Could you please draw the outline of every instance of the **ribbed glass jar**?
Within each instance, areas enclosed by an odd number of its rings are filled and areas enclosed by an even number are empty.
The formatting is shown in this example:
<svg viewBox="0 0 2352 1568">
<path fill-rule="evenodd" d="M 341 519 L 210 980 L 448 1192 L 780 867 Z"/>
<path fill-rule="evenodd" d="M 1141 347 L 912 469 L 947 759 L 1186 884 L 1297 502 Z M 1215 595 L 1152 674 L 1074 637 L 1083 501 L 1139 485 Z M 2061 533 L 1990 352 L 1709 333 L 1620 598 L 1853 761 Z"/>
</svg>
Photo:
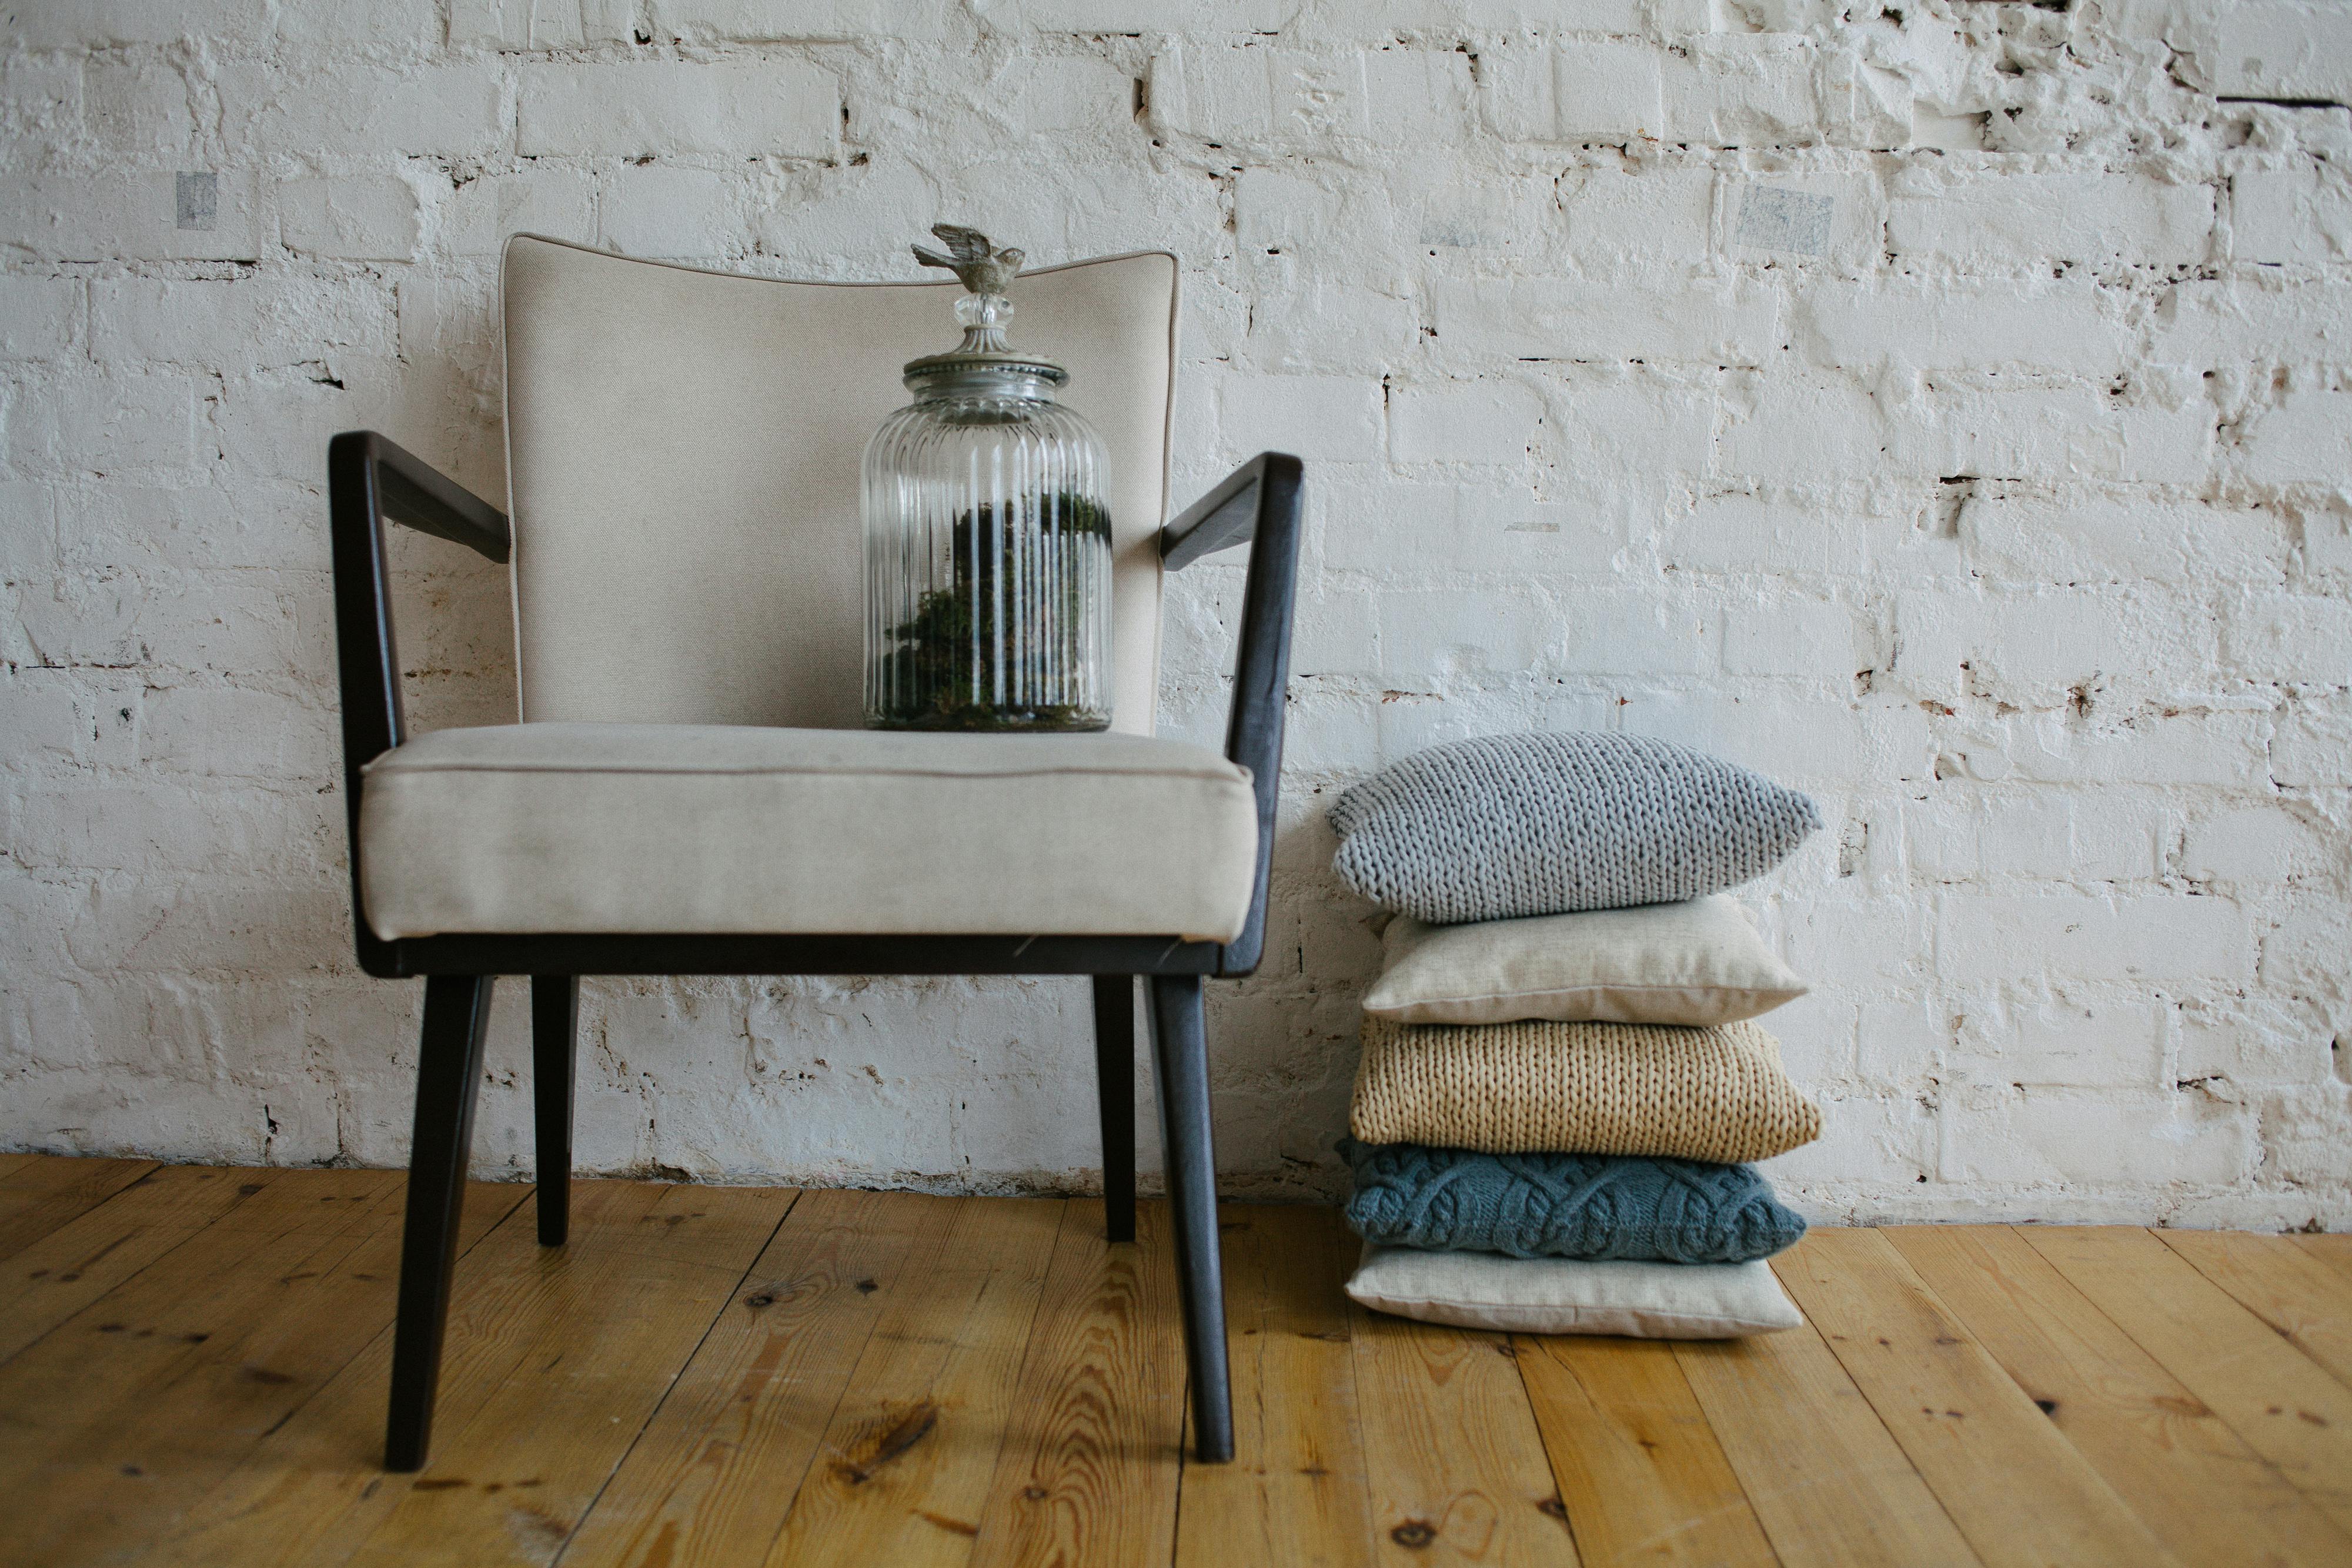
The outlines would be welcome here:
<svg viewBox="0 0 2352 1568">
<path fill-rule="evenodd" d="M 1058 366 L 997 349 L 984 360 L 945 354 L 908 365 L 906 380 L 917 401 L 888 417 L 868 444 L 862 465 L 866 604 L 866 722 L 874 728 L 1079 731 L 1106 729 L 1111 718 L 1111 541 L 1102 444 L 1082 416 L 1055 402 L 1055 389 L 1067 379 Z M 971 296 L 992 329 L 1010 309 Z"/>
</svg>

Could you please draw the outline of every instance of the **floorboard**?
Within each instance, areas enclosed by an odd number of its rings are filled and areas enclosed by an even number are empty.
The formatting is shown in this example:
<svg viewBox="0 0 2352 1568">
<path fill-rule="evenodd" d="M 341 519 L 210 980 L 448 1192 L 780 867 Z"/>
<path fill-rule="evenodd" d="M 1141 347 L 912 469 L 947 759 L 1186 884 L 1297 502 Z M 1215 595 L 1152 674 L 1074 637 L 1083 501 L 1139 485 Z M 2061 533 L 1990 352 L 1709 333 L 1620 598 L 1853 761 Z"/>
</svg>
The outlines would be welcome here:
<svg viewBox="0 0 2352 1568">
<path fill-rule="evenodd" d="M 2020 1235 L 2004 1228 L 1906 1227 L 1883 1232 L 2057 1429 L 2182 1563 L 2224 1565 L 2352 1561 L 2352 1538 L 2295 1490 L 2224 1422 L 2075 1289 Z"/>
<path fill-rule="evenodd" d="M 1775 1552 L 1788 1568 L 1898 1563 L 1975 1564 L 1979 1560 L 1940 1503 L 1813 1326 L 1746 1341 L 1679 1343 L 1674 1352 Z"/>
<path fill-rule="evenodd" d="M 2287 1238 L 2165 1230 L 2157 1235 L 2206 1277 L 2342 1382 L 2352 1385 L 2352 1293 L 2341 1273 Z"/>
<path fill-rule="evenodd" d="M 2163 1547 L 2028 1396 L 1998 1365 L 1877 1229 L 1818 1228 L 1772 1262 L 1782 1281 L 1987 1568 L 2034 1568 L 2052 1563 L 2126 1568 L 2170 1561 Z"/>
<path fill-rule="evenodd" d="M 5 1260 L 160 1167 L 152 1161 L 115 1159 L 27 1158 L 23 1163 L 0 1174 L 0 1260 Z"/>
<path fill-rule="evenodd" d="M 950 1224 L 928 1228 L 909 1278 L 921 1286 L 890 1291 L 766 1560 L 779 1568 L 887 1563 L 897 1568 L 950 1568 L 970 1562 L 1066 1205 L 1048 1201 L 976 1197 L 960 1202 L 931 1200 L 950 1211 Z"/>
<path fill-rule="evenodd" d="M 2352 1530 L 2352 1393 L 2149 1231 L 2130 1228 L 2025 1228 L 2018 1231 L 2082 1293 L 2339 1525 Z"/>
<path fill-rule="evenodd" d="M 1989 1227 L 1821 1229 L 1775 1264 L 1810 1321 L 1792 1332 L 1737 1343 L 1501 1335 L 1385 1319 L 1344 1298 L 1356 1245 L 1332 1209 L 1226 1205 L 1223 1231 L 1238 1456 L 1220 1468 L 1185 1460 L 1185 1371 L 1165 1207 L 1144 1204 L 1136 1243 L 1108 1247 L 1097 1202 L 575 1182 L 571 1244 L 541 1249 L 527 1186 L 470 1186 L 432 1465 L 414 1478 L 380 1470 L 403 1183 L 396 1172 L 152 1167 L 145 1163 L 0 1155 L 0 1564 L 306 1568 L 424 1564 L 973 1568 L 985 1565 L 1732 1564 L 2347 1563 L 2352 1544 L 2352 1247 L 2341 1237 Z"/>
<path fill-rule="evenodd" d="M 232 1208 L 263 1190 L 276 1173 L 246 1173 L 213 1167 L 180 1166 L 157 1169 L 32 1241 L 0 1265 L 0 1362 L 5 1362 L 209 1226 Z"/>
<path fill-rule="evenodd" d="M 1374 1560 L 1371 1519 L 1347 1299 L 1340 1289 L 1358 1258 L 1360 1244 L 1331 1208 L 1261 1207 L 1228 1210 L 1223 1228 L 1236 1448 L 1230 1465 L 1186 1465 L 1182 1474 L 1176 1562 L 1180 1568 L 1357 1568 Z"/>
<path fill-rule="evenodd" d="M 1573 1564 L 1579 1558 L 1517 1362 L 1517 1351 L 1506 1335 L 1416 1322 L 1354 1308 L 1351 1312 L 1354 1363 L 1373 1515 L 1373 1546 L 1381 1563 Z"/>
<path fill-rule="evenodd" d="M 1071 1199 L 1060 1226 L 991 1489 L 980 1519 L 972 1562 L 982 1564 L 1085 1564 L 1169 1562 L 1173 1552 L 1185 1380 L 1168 1210 L 1163 1202 L 1139 1205 L 1136 1242 L 1106 1244 L 1101 1204 Z"/>
<path fill-rule="evenodd" d="M 1576 1544 L 1586 1564 L 1767 1565 L 1777 1559 L 1670 1343 L 1570 1336 L 1515 1336 L 1518 1363 Z"/>
</svg>

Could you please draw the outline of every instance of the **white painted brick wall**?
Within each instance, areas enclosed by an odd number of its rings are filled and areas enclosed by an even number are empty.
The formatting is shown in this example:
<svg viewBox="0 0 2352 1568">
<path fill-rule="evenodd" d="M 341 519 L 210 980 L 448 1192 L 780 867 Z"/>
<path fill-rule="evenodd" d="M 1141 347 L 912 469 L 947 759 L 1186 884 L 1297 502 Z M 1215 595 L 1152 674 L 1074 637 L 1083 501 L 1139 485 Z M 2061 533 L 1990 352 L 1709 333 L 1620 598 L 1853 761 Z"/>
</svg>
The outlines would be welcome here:
<svg viewBox="0 0 2352 1568">
<path fill-rule="evenodd" d="M 1434 740 L 1525 727 L 1617 727 L 1698 744 L 1814 790 L 1829 829 L 1746 899 L 1816 991 L 1773 1019 L 1829 1130 L 1774 1173 L 1813 1215 L 2352 1225 L 2352 11 L 2329 0 L 1916 0 L 1832 5 L 1804 0 L 397 0 L 351 7 L 226 0 L 43 0 L 0 23 L 0 1146 L 295 1162 L 402 1158 L 418 989 L 364 979 L 351 966 L 321 477 L 327 434 L 372 425 L 500 496 L 496 251 L 518 229 L 751 273 L 904 277 L 904 245 L 940 217 L 983 225 L 1046 260 L 1162 246 L 1185 258 L 1178 490 L 1268 444 L 1310 459 L 1309 533 L 1266 967 L 1213 1004 L 1223 1166 L 1234 1192 L 1328 1195 L 1375 939 L 1367 909 L 1334 886 L 1323 808 L 1351 779 Z M 803 979 L 589 985 L 579 1150 L 588 1169 L 989 1190 L 1085 1188 L 1094 1177 L 1086 1004 L 1076 982 Z M 394 540 L 412 717 L 425 728 L 511 714 L 510 626 L 503 576 L 454 546 L 407 535 Z M 1240 572 L 1220 561 L 1171 583 L 1162 706 L 1168 733 L 1216 741 Z M 512 984 L 498 1009 L 478 1155 L 491 1172 L 530 1166 L 524 1008 Z"/>
</svg>

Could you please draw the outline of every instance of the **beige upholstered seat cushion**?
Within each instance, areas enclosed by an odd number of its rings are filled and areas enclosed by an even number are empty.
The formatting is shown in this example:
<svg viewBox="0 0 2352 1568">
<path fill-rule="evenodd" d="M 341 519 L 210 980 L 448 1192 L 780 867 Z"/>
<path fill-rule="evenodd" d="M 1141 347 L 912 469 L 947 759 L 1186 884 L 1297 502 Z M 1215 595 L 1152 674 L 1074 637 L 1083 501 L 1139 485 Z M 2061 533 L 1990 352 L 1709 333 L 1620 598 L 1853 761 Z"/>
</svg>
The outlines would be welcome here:
<svg viewBox="0 0 2352 1568">
<path fill-rule="evenodd" d="M 1403 1023 L 1478 1024 L 1535 1019 L 1706 1026 L 1760 1015 L 1804 994 L 1808 986 L 1772 955 L 1733 899 L 1718 894 L 1685 902 L 1448 925 L 1432 925 L 1403 915 L 1391 921 L 1383 936 L 1385 968 L 1363 1004 L 1367 1013 Z"/>
<path fill-rule="evenodd" d="M 983 736 L 705 726 L 551 723 L 435 731 L 383 755 L 363 769 L 361 822 L 363 907 L 371 928 L 386 939 L 448 933 L 644 933 L 1167 935 L 1224 941 L 1240 934 L 1251 892 L 1257 837 L 1250 773 L 1211 751 L 1182 743 L 1127 735 Z"/>
<path fill-rule="evenodd" d="M 1552 1152 L 1648 1155 L 1728 1163 L 1761 1160 L 1809 1143 L 1819 1134 L 1821 1113 L 1785 1075 L 1774 1038 L 1751 1020 L 1704 1028 L 1541 1020 L 1473 1026 L 1405 1026 L 1367 1018 L 1350 1115 L 1353 1135 L 1366 1144 L 1412 1143 L 1503 1154 Z"/>
</svg>

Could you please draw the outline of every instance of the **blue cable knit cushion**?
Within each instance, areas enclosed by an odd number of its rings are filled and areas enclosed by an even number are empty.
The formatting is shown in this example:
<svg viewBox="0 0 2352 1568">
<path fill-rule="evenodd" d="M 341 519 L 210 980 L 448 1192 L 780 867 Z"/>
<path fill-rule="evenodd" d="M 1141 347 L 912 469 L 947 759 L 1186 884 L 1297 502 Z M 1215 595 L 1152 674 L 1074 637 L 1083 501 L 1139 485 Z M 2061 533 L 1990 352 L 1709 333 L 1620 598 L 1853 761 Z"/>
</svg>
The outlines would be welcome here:
<svg viewBox="0 0 2352 1568">
<path fill-rule="evenodd" d="M 1373 1244 L 1435 1250 L 1491 1251 L 1516 1256 L 1727 1264 L 1765 1258 L 1792 1246 L 1807 1229 L 1803 1218 L 1778 1203 L 1766 1180 L 1752 1166 L 1658 1158 L 1558 1153 L 1496 1155 L 1408 1144 L 1369 1145 L 1349 1138 L 1338 1146 L 1353 1168 L 1356 1188 L 1345 1209 L 1350 1226 Z"/>
<path fill-rule="evenodd" d="M 1731 763 L 1659 739 L 1622 734 L 1529 732 L 1452 741 L 1408 756 L 1340 794 L 1328 814 L 1341 840 L 1333 868 L 1349 888 L 1374 902 L 1436 925 L 1691 900 L 1737 885 L 1773 869 L 1822 823 L 1810 798 Z"/>
</svg>

